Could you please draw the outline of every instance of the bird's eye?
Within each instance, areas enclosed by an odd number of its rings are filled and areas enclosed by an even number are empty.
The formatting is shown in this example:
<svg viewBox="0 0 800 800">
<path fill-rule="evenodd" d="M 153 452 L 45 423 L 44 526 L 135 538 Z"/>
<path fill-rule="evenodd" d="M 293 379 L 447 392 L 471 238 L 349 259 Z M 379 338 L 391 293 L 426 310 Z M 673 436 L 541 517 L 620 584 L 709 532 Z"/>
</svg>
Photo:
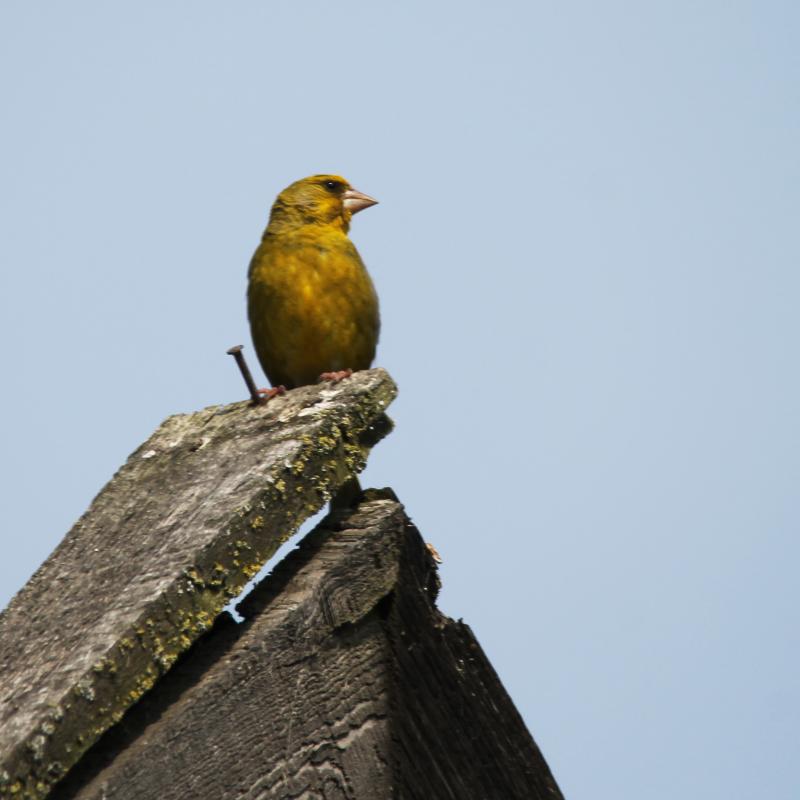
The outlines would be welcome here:
<svg viewBox="0 0 800 800">
<path fill-rule="evenodd" d="M 340 188 L 341 184 L 338 182 L 333 180 L 329 180 L 324 183 L 326 188 L 332 191 L 335 191 Z"/>
</svg>

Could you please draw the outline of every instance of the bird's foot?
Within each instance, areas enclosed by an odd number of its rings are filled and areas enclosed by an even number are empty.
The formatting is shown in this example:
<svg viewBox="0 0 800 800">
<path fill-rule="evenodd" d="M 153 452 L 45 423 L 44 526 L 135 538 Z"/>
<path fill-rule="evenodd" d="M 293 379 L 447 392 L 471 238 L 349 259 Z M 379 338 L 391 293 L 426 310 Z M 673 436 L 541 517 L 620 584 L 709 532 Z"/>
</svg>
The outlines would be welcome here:
<svg viewBox="0 0 800 800">
<path fill-rule="evenodd" d="M 277 396 L 285 395 L 286 391 L 286 386 L 280 385 L 276 387 L 259 389 L 258 388 L 257 393 L 260 399 L 260 402 L 265 403 Z"/>
<path fill-rule="evenodd" d="M 329 381 L 337 383 L 346 378 L 350 377 L 353 373 L 353 369 L 348 369 L 339 371 L 325 372 L 321 373 L 317 382 Z"/>
</svg>

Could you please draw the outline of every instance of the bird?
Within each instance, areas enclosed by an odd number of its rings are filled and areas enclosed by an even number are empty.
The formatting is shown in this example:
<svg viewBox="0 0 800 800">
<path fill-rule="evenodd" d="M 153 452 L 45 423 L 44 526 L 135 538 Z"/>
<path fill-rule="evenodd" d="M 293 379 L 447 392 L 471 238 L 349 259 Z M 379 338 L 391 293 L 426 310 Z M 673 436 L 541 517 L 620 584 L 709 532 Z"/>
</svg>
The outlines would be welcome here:
<svg viewBox="0 0 800 800">
<path fill-rule="evenodd" d="M 298 180 L 279 193 L 271 209 L 269 221 L 249 266 L 247 295 L 249 320 L 254 347 L 261 365 L 273 388 L 260 391 L 266 399 L 290 389 L 324 380 L 342 380 L 354 371 L 370 368 L 374 358 L 380 330 L 378 297 L 370 275 L 348 233 L 353 215 L 377 203 L 375 199 L 355 189 L 341 176 L 330 174 L 320 174 Z"/>
</svg>

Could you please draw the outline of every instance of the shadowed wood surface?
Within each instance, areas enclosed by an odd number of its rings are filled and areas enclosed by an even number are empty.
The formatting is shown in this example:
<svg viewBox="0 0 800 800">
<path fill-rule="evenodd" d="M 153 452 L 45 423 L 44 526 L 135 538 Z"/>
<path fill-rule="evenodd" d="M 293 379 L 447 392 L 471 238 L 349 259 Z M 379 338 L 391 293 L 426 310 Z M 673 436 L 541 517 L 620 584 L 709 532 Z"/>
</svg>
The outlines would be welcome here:
<svg viewBox="0 0 800 800">
<path fill-rule="evenodd" d="M 213 621 L 230 598 L 236 596 L 278 546 L 344 482 L 363 467 L 368 448 L 388 430 L 384 410 L 397 391 L 385 370 L 364 371 L 339 384 L 302 387 L 259 407 L 240 403 L 169 418 L 127 461 L 44 564 L 0 616 L 0 797 L 43 797 L 84 751 L 156 682 Z"/>
<path fill-rule="evenodd" d="M 439 587 L 435 565 L 419 535 L 390 491 L 371 492 L 355 511 L 331 513 L 239 606 L 246 621 L 238 626 L 226 615 L 128 715 L 93 747 L 52 794 L 53 800 L 176 800 L 184 798 L 226 798 L 284 800 L 288 798 L 441 800 L 557 800 L 562 797 L 547 765 L 468 627 L 441 615 L 433 604 Z"/>
</svg>

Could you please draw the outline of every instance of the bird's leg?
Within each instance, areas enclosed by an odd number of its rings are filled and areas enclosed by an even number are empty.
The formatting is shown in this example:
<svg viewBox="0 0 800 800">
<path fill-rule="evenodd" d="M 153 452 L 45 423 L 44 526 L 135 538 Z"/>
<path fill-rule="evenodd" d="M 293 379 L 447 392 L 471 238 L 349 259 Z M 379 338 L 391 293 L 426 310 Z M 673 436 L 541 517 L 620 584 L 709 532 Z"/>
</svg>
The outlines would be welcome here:
<svg viewBox="0 0 800 800">
<path fill-rule="evenodd" d="M 353 373 L 353 369 L 348 369 L 339 371 L 325 372 L 321 373 L 317 382 L 330 381 L 337 383 L 346 378 L 350 377 Z"/>
<path fill-rule="evenodd" d="M 275 397 L 280 396 L 286 393 L 286 387 L 282 385 L 275 387 L 258 389 L 257 392 L 262 402 L 266 402 Z"/>
</svg>

